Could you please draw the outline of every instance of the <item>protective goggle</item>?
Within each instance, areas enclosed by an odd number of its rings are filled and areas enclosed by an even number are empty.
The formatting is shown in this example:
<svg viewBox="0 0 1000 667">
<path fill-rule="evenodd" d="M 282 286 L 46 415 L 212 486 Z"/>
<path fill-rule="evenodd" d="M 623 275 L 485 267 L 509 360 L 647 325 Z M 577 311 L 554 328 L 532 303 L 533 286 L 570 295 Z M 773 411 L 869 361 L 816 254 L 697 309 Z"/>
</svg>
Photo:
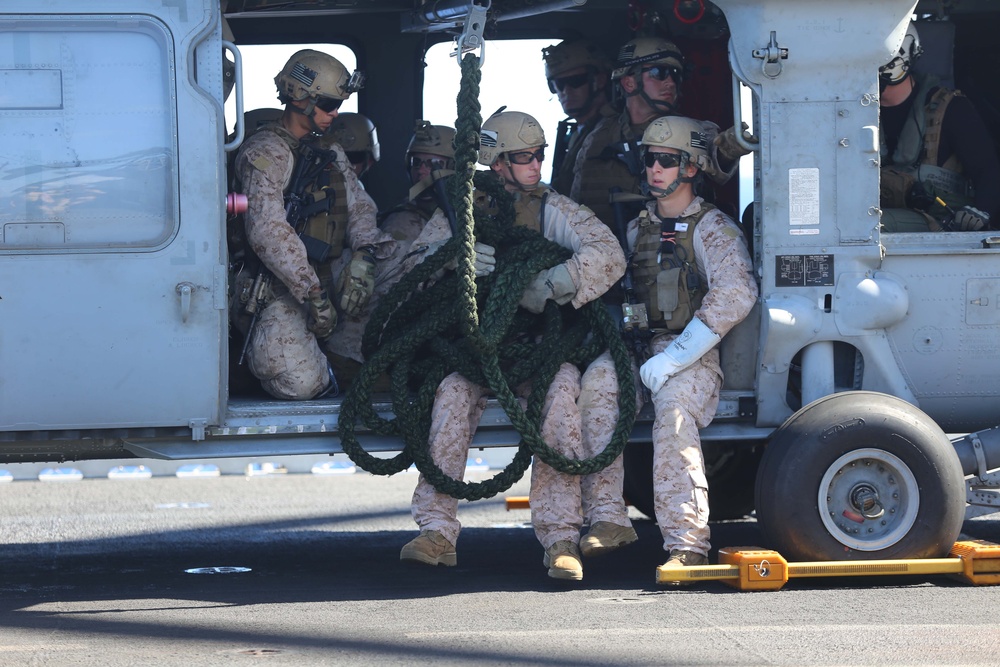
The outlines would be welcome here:
<svg viewBox="0 0 1000 667">
<path fill-rule="evenodd" d="M 545 157 L 544 147 L 533 152 L 529 151 L 511 152 L 507 153 L 507 158 L 511 163 L 519 165 L 529 165 L 533 160 L 537 160 L 540 164 L 544 161 Z"/>
<path fill-rule="evenodd" d="M 680 165 L 682 156 L 678 154 L 659 152 L 647 152 L 643 154 L 643 162 L 646 168 L 652 168 L 657 164 L 664 169 L 676 167 Z"/>
<path fill-rule="evenodd" d="M 565 77 L 553 78 L 548 80 L 548 85 L 550 92 L 554 94 L 568 87 L 573 88 L 578 88 L 586 84 L 591 77 L 587 72 Z"/>
<path fill-rule="evenodd" d="M 353 164 L 361 164 L 367 162 L 369 153 L 366 151 L 345 151 L 346 156 L 349 162 Z"/>
<path fill-rule="evenodd" d="M 676 67 L 665 65 L 654 65 L 642 68 L 641 72 L 645 73 L 649 73 L 650 77 L 658 81 L 664 81 L 669 77 L 673 79 L 676 84 L 682 83 L 683 73 L 681 69 Z"/>
<path fill-rule="evenodd" d="M 331 97 L 322 96 L 318 98 L 315 103 L 315 107 L 329 114 L 339 109 L 343 102 L 343 100 Z"/>
<path fill-rule="evenodd" d="M 408 156 L 408 164 L 410 169 L 419 169 L 424 166 L 428 167 L 432 171 L 436 171 L 444 169 L 452 169 L 455 163 L 449 158 L 440 157 L 425 159 L 412 155 Z"/>
</svg>

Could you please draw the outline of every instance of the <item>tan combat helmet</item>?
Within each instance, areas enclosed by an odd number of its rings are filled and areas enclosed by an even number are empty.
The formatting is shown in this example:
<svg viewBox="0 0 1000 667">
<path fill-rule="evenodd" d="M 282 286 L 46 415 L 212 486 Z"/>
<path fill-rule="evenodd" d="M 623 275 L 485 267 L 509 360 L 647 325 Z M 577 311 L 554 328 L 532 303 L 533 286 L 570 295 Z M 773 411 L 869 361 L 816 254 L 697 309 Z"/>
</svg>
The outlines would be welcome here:
<svg viewBox="0 0 1000 667">
<path fill-rule="evenodd" d="M 483 123 L 480 135 L 479 163 L 490 167 L 502 154 L 526 150 L 531 148 L 547 146 L 543 130 L 535 118 L 523 112 L 509 111 L 502 111 L 493 115 Z"/>
<path fill-rule="evenodd" d="M 358 71 L 350 75 L 346 68 L 334 57 L 318 51 L 307 49 L 294 53 L 275 78 L 279 99 L 282 103 L 322 97 L 344 100 L 363 86 L 363 77 Z"/>
<path fill-rule="evenodd" d="M 321 143 L 322 147 L 327 147 L 334 143 L 339 144 L 346 153 L 368 153 L 375 163 L 380 159 L 380 147 L 377 135 L 377 129 L 370 119 L 359 113 L 344 112 L 339 114 L 332 122 Z"/>
<path fill-rule="evenodd" d="M 409 158 L 412 153 L 425 153 L 440 156 L 453 161 L 455 157 L 454 139 L 456 132 L 453 128 L 441 125 L 433 125 L 427 120 L 417 120 L 415 126 L 414 133 L 406 149 L 405 157 L 407 169 L 409 165 Z"/>
<path fill-rule="evenodd" d="M 710 153 L 713 140 L 718 133 L 718 126 L 708 121 L 701 121 L 681 116 L 665 116 L 656 119 L 647 127 L 640 142 L 641 150 L 645 153 L 645 147 L 651 146 L 675 149 L 688 156 L 689 163 L 710 174 L 714 173 L 715 169 Z"/>
<path fill-rule="evenodd" d="M 566 40 L 558 44 L 542 48 L 542 55 L 544 62 L 546 79 L 552 79 L 558 77 L 564 73 L 582 67 L 591 68 L 595 71 L 607 71 L 611 69 L 611 61 L 596 45 L 587 40 L 579 39 L 575 40 Z"/>
<path fill-rule="evenodd" d="M 680 152 L 680 161 L 678 175 L 674 182 L 664 189 L 650 185 L 645 179 L 642 183 L 642 190 L 659 198 L 669 196 L 682 183 L 693 182 L 698 178 L 698 174 L 688 177 L 684 173 L 689 164 L 710 175 L 714 175 L 716 171 L 710 152 L 713 141 L 718 132 L 718 127 L 714 123 L 677 116 L 665 116 L 656 119 L 647 127 L 639 144 L 644 157 L 649 147 L 673 148 Z"/>
<path fill-rule="evenodd" d="M 657 64 L 666 65 L 676 68 L 682 75 L 684 67 L 683 55 L 677 46 L 671 41 L 658 37 L 638 37 L 629 41 L 619 50 L 616 67 L 612 73 L 612 80 L 618 80 L 630 74 L 638 73 L 642 67 Z"/>
</svg>

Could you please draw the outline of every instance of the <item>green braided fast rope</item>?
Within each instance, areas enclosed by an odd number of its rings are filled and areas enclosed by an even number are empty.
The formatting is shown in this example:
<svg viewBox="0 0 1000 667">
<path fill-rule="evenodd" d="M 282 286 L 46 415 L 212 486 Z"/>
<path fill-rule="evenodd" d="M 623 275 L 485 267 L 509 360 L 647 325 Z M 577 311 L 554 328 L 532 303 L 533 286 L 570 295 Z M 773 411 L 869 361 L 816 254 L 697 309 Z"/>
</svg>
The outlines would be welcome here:
<svg viewBox="0 0 1000 667">
<path fill-rule="evenodd" d="M 470 53 L 463 58 L 456 128 L 456 174 L 450 180 L 450 197 L 458 222 L 458 234 L 401 279 L 379 303 L 372 314 L 363 339 L 364 365 L 342 402 L 338 426 L 343 449 L 356 464 L 374 474 L 390 475 L 414 465 L 439 492 L 470 500 L 489 497 L 506 490 L 522 477 L 534 454 L 555 469 L 571 474 L 588 474 L 603 469 L 620 455 L 631 432 L 636 410 L 631 360 L 614 321 L 599 300 L 576 310 L 549 302 L 542 316 L 531 315 L 517 306 L 526 286 L 538 272 L 564 261 L 573 253 L 524 227 L 514 227 L 513 199 L 492 172 L 476 172 L 481 121 L 479 101 L 479 59 Z M 472 382 L 491 389 L 521 437 L 518 452 L 506 468 L 490 480 L 470 484 L 445 475 L 431 458 L 428 446 L 433 401 L 441 380 L 456 371 Z M 610 349 L 619 381 L 619 417 L 610 443 L 601 454 L 586 460 L 569 459 L 547 445 L 539 432 L 546 391 L 562 362 L 585 367 L 605 349 Z M 402 438 L 404 450 L 388 460 L 370 455 L 357 441 L 356 426 L 359 421 L 375 433 Z M 390 375 L 393 419 L 383 419 L 372 407 L 371 388 L 383 372 Z M 497 249 L 497 267 L 489 277 L 475 279 L 473 245 L 477 239 Z M 490 198 L 496 208 L 488 212 L 473 205 L 473 193 Z M 511 387 L 531 386 L 525 411 Z M 444 267 L 457 261 L 456 271 L 442 271 Z"/>
</svg>

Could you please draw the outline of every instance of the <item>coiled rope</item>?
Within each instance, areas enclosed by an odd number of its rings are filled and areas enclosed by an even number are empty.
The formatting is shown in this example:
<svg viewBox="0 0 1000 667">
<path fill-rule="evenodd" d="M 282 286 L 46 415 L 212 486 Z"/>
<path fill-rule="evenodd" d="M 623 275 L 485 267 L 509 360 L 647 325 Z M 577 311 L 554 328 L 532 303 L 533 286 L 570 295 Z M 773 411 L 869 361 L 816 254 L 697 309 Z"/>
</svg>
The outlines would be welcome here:
<svg viewBox="0 0 1000 667">
<path fill-rule="evenodd" d="M 363 341 L 364 365 L 342 401 L 338 427 L 343 450 L 357 465 L 374 474 L 390 475 L 414 465 L 439 492 L 469 500 L 487 498 L 506 490 L 522 477 L 534 454 L 555 469 L 570 474 L 589 474 L 605 468 L 621 454 L 632 430 L 636 409 L 631 361 L 617 325 L 599 299 L 577 310 L 549 301 L 541 317 L 517 308 L 524 289 L 538 272 L 565 261 L 573 253 L 525 227 L 514 227 L 514 200 L 492 172 L 476 172 L 481 122 L 479 97 L 479 58 L 469 53 L 463 59 L 455 137 L 456 173 L 450 180 L 450 197 L 458 222 L 458 234 L 401 279 L 380 302 L 367 325 Z M 445 475 L 431 458 L 428 445 L 434 396 L 442 379 L 455 371 L 478 385 L 490 388 L 521 437 L 518 452 L 503 471 L 483 482 L 464 482 Z M 619 414 L 611 441 L 603 452 L 587 460 L 570 459 L 549 447 L 539 433 L 546 391 L 561 363 L 568 362 L 584 368 L 605 349 L 610 349 L 619 382 L 618 400 Z M 355 428 L 360 421 L 374 433 L 399 437 L 405 442 L 402 452 L 388 459 L 371 456 L 359 443 Z M 371 388 L 382 373 L 390 374 L 393 419 L 384 419 L 375 412 L 371 399 Z M 496 248 L 497 267 L 493 273 L 476 281 L 473 245 L 477 239 Z M 512 388 L 531 383 L 526 410 L 522 408 Z M 473 191 L 494 201 L 495 208 L 488 211 L 473 206 Z M 428 286 L 428 282 L 457 261 L 457 267 Z"/>
</svg>

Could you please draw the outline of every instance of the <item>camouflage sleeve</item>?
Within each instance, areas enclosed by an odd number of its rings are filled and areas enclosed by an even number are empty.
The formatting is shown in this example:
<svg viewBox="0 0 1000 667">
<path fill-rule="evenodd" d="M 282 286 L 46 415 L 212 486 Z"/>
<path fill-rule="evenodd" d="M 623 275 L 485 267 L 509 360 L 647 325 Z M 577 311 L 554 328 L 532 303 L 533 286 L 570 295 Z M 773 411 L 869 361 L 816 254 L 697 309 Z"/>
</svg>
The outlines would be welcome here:
<svg viewBox="0 0 1000 667">
<path fill-rule="evenodd" d="M 447 218 L 441 210 L 437 210 L 424 226 L 422 231 L 412 243 L 403 261 L 403 274 L 407 273 L 423 260 L 429 253 L 451 237 L 451 229 Z"/>
<path fill-rule="evenodd" d="M 718 335 L 724 336 L 748 315 L 758 296 L 758 289 L 753 274 L 752 263 L 740 230 L 732 221 L 717 209 L 705 215 L 696 228 L 694 247 L 699 267 L 705 271 L 703 279 L 707 280 L 708 291 L 695 315 Z"/>
<path fill-rule="evenodd" d="M 623 276 L 625 269 L 625 259 L 623 250 L 611 230 L 598 219 L 589 208 L 577 204 L 569 198 L 553 192 L 547 197 L 545 215 L 545 236 L 561 246 L 573 250 L 574 254 L 565 264 L 577 290 L 571 304 L 577 308 L 601 296 Z"/>
<path fill-rule="evenodd" d="M 420 214 L 412 210 L 401 210 L 390 214 L 381 224 L 381 229 L 391 237 L 397 244 L 395 249 L 391 256 L 379 262 L 377 269 L 375 294 L 385 294 L 404 274 L 404 262 L 414 242 L 422 232 L 424 221 Z"/>
<path fill-rule="evenodd" d="M 303 301 L 310 291 L 320 288 L 320 281 L 307 259 L 305 247 L 292 228 L 286 221 L 283 192 L 291 177 L 293 157 L 285 142 L 271 132 L 258 132 L 244 144 L 237 157 L 236 168 L 248 201 L 245 222 L 246 236 L 251 248 L 261 261 L 289 290 L 296 299 Z"/>
<path fill-rule="evenodd" d="M 381 260 L 391 255 L 396 245 L 392 238 L 377 227 L 377 207 L 358 179 L 343 150 L 337 143 L 331 147 L 337 155 L 334 164 L 345 175 L 348 216 L 347 239 L 352 251 L 367 246 L 373 247 L 376 259 Z"/>
</svg>

